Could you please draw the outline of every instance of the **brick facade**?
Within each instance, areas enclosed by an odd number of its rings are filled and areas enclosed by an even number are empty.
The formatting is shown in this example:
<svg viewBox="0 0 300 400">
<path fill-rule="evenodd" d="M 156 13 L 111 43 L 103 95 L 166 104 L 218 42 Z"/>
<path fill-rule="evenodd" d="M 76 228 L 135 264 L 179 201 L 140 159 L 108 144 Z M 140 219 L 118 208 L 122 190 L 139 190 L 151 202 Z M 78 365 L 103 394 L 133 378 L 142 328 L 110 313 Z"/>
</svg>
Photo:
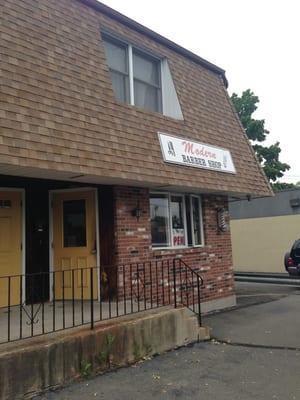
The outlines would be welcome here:
<svg viewBox="0 0 300 400">
<path fill-rule="evenodd" d="M 172 260 L 177 257 L 181 257 L 187 264 L 198 271 L 204 279 L 204 284 L 202 292 L 202 301 L 209 301 L 231 296 L 234 292 L 234 279 L 232 261 L 231 243 L 230 232 L 219 232 L 217 225 L 217 208 L 227 207 L 227 198 L 223 196 L 203 195 L 202 201 L 204 232 L 204 246 L 184 249 L 152 250 L 151 241 L 150 210 L 149 199 L 149 190 L 129 187 L 115 187 L 115 261 L 117 265 L 141 263 L 151 261 Z M 139 204 L 143 213 L 139 219 L 132 215 L 132 210 Z M 165 282 L 167 278 L 167 264 L 165 264 Z M 126 282 L 129 291 L 130 280 L 128 276 Z M 122 275 L 119 283 L 124 284 Z M 161 293 L 163 285 L 159 289 Z M 145 267 L 149 269 L 149 264 Z"/>
</svg>

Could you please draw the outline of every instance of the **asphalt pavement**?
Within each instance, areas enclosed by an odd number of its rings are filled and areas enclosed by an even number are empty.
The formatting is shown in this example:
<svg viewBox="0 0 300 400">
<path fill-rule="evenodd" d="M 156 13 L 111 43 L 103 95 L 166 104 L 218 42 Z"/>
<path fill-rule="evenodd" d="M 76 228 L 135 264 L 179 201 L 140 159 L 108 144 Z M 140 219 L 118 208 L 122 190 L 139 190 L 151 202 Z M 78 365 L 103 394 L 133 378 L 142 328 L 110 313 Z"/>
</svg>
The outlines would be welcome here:
<svg viewBox="0 0 300 400">
<path fill-rule="evenodd" d="M 127 368 L 122 368 L 91 379 L 73 384 L 59 391 L 51 392 L 36 398 L 36 400 L 79 400 L 98 399 L 121 400 L 154 400 L 158 399 L 175 400 L 179 399 L 186 400 L 248 400 L 253 399 L 262 400 L 271 399 L 300 400 L 300 383 L 298 377 L 300 362 L 300 325 L 298 316 L 300 311 L 300 289 L 267 284 L 247 283 L 237 283 L 238 307 L 229 311 L 217 313 L 204 317 L 204 324 L 211 326 L 216 339 L 203 343 L 196 344 L 166 353 Z"/>
</svg>

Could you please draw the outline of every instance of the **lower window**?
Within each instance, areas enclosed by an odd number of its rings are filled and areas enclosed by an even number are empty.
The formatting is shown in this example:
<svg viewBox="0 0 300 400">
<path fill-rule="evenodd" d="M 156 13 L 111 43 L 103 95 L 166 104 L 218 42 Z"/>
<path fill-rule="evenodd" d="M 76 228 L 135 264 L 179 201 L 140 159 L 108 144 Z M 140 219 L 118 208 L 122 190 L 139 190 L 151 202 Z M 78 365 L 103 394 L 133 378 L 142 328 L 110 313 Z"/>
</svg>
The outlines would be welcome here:
<svg viewBox="0 0 300 400">
<path fill-rule="evenodd" d="M 167 247 L 174 247 L 197 246 L 203 245 L 203 229 L 202 216 L 201 199 L 199 196 L 167 193 L 150 193 L 150 200 L 151 231 L 152 239 L 152 246 L 156 248 Z"/>
</svg>

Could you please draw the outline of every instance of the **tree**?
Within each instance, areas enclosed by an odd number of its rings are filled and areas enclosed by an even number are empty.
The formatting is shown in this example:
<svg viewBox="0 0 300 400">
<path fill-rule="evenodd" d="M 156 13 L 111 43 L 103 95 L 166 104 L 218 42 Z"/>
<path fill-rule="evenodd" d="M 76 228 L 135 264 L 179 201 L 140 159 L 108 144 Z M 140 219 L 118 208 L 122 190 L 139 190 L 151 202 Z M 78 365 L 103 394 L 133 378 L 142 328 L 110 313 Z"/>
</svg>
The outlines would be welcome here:
<svg viewBox="0 0 300 400">
<path fill-rule="evenodd" d="M 279 156 L 281 151 L 279 141 L 269 146 L 270 147 L 257 144 L 265 141 L 269 132 L 269 131 L 265 129 L 265 120 L 258 120 L 253 118 L 252 115 L 257 109 L 257 105 L 259 102 L 259 98 L 248 88 L 240 97 L 235 93 L 232 94 L 231 99 L 246 133 L 247 136 L 250 140 L 257 157 L 268 179 L 273 185 L 275 183 L 280 184 L 276 180 L 282 177 L 285 171 L 290 169 L 289 165 L 280 161 Z"/>
<path fill-rule="evenodd" d="M 299 187 L 297 184 L 281 182 L 276 182 L 272 184 L 272 187 L 275 192 L 289 189 L 293 189 Z"/>
</svg>

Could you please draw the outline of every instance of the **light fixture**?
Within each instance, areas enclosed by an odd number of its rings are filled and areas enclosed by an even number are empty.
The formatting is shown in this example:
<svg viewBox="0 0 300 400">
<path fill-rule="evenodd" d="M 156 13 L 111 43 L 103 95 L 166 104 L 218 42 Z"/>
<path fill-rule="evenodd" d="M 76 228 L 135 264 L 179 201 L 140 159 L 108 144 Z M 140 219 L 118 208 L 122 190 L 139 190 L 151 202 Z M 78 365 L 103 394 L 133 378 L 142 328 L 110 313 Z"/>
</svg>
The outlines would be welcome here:
<svg viewBox="0 0 300 400">
<path fill-rule="evenodd" d="M 136 217 L 137 221 L 139 221 L 140 216 L 141 218 L 142 211 L 140 207 L 140 203 L 138 199 L 137 204 L 137 205 L 132 211 L 132 216 Z"/>
</svg>

